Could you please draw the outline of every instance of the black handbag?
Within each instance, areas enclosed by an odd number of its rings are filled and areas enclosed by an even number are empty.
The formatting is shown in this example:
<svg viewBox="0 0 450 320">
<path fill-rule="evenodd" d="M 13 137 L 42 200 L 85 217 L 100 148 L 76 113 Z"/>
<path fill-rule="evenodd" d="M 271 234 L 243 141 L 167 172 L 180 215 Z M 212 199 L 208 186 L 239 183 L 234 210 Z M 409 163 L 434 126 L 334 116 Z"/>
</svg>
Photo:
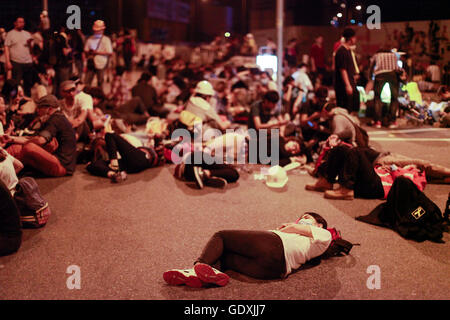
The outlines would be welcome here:
<svg viewBox="0 0 450 320">
<path fill-rule="evenodd" d="M 95 62 L 94 63 L 94 58 L 91 53 L 89 54 L 91 55 L 87 60 L 87 69 L 93 71 L 97 70 L 96 69 Z M 95 50 L 93 51 L 97 51 L 100 46 L 101 42 L 103 38 L 103 36 L 102 36 L 99 41 Z"/>
</svg>

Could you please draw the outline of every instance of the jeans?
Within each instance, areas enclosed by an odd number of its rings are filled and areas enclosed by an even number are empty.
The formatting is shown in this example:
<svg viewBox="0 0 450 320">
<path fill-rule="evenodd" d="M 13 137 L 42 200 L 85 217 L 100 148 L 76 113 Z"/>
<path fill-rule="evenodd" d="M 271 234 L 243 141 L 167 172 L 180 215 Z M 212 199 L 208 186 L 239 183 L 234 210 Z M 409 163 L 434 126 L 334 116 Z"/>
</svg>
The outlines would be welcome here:
<svg viewBox="0 0 450 320">
<path fill-rule="evenodd" d="M 26 96 L 31 96 L 31 89 L 33 85 L 33 64 L 25 64 L 17 63 L 13 61 L 11 61 L 12 67 L 13 67 L 12 72 L 12 78 L 18 83 L 16 84 L 20 84 L 23 79 L 23 86 L 24 92 Z"/>
<path fill-rule="evenodd" d="M 273 279 L 284 278 L 286 271 L 286 264 L 282 240 L 274 232 L 267 231 L 224 230 L 214 234 L 205 247 L 197 261 L 198 262 L 210 265 L 215 265 L 220 261 L 220 269 L 225 270 L 230 269 L 257 279 Z"/>
<path fill-rule="evenodd" d="M 102 87 L 104 80 L 105 70 L 107 69 L 102 69 L 90 70 L 88 69 L 85 74 L 85 78 L 84 82 L 87 86 L 91 86 L 92 81 L 95 75 L 96 77 L 97 75 L 97 87 L 103 88 Z"/>
<path fill-rule="evenodd" d="M 342 186 L 348 189 L 354 190 L 356 197 L 360 198 L 375 199 L 379 199 L 384 197 L 384 192 L 381 180 L 375 171 L 371 161 L 366 153 L 366 149 L 360 148 L 351 148 L 344 146 L 339 146 L 330 150 L 326 161 L 319 166 L 318 171 L 318 175 L 325 178 L 332 184 L 336 182 L 338 176 L 338 183 Z"/>
<path fill-rule="evenodd" d="M 388 83 L 391 91 L 391 103 L 387 113 L 388 121 L 395 122 L 397 113 L 399 108 L 399 103 L 398 99 L 399 91 L 399 84 L 397 74 L 393 71 L 379 74 L 375 78 L 374 86 L 375 102 L 375 114 L 374 121 L 382 121 L 382 110 L 383 104 L 381 100 L 381 93 L 385 84 Z"/>
</svg>

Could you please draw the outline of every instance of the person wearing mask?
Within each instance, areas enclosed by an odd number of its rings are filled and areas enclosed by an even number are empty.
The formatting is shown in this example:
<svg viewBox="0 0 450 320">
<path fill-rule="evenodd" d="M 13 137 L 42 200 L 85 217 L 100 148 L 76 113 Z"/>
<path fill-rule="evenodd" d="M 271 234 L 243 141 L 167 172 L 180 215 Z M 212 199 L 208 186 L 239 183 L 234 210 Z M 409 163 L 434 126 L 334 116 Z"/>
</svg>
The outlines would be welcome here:
<svg viewBox="0 0 450 320">
<path fill-rule="evenodd" d="M 327 229 L 327 221 L 319 214 L 312 212 L 306 212 L 295 222 L 285 223 L 274 230 L 264 231 L 236 230 L 223 230 L 215 233 L 210 239 L 204 248 L 200 256 L 195 262 L 193 268 L 181 270 L 177 269 L 168 270 L 163 275 L 163 279 L 170 285 L 184 285 L 197 288 L 206 287 L 210 285 L 224 286 L 229 283 L 229 276 L 222 271 L 232 270 L 257 279 L 284 279 L 308 261 L 323 255 L 330 245 L 332 238 L 331 234 Z M 215 268 L 220 261 L 220 270 Z"/>
</svg>

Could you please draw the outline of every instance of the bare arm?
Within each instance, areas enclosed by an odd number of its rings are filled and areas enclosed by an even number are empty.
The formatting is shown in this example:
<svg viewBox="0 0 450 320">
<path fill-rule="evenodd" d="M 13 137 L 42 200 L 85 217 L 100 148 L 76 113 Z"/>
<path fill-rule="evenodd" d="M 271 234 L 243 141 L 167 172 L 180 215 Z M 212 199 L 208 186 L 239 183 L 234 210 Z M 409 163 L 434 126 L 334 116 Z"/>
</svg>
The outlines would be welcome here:
<svg viewBox="0 0 450 320">
<path fill-rule="evenodd" d="M 311 238 L 313 238 L 311 227 L 308 225 L 290 223 L 282 226 L 283 227 L 278 228 L 279 231 L 287 233 L 292 233 L 297 234 Z"/>
</svg>

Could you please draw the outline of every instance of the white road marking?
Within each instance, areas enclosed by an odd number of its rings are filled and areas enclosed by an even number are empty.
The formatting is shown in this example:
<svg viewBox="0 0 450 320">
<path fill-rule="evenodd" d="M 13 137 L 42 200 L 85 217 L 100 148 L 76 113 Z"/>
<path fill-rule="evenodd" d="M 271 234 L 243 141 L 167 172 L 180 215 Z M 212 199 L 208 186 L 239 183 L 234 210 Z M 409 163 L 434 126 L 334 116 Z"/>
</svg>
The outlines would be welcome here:
<svg viewBox="0 0 450 320">
<path fill-rule="evenodd" d="M 371 136 L 370 141 L 404 141 L 409 142 L 407 141 L 414 142 L 450 142 L 450 138 L 400 138 L 382 137 L 372 137 Z"/>
<path fill-rule="evenodd" d="M 448 129 L 449 128 L 424 128 L 420 129 L 405 129 L 401 130 L 377 131 L 371 131 L 367 133 L 370 135 L 383 135 L 387 134 L 404 133 L 409 133 L 428 132 L 441 132 L 439 131 L 446 132 L 450 132 Z"/>
</svg>

